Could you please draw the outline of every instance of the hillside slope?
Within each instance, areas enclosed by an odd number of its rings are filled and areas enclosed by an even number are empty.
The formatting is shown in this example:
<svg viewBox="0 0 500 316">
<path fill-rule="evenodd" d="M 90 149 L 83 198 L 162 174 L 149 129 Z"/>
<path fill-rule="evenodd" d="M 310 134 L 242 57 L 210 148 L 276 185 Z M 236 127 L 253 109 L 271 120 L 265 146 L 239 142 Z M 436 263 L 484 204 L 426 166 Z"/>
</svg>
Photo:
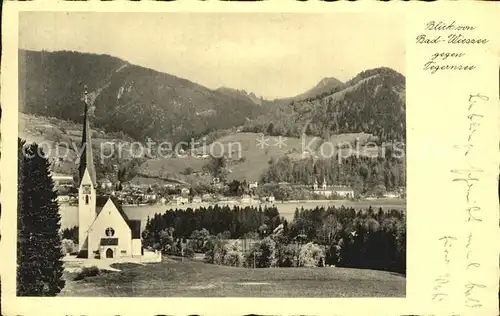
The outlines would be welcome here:
<svg viewBox="0 0 500 316">
<path fill-rule="evenodd" d="M 171 140 L 176 141 L 199 137 L 211 131 L 242 125 L 247 118 L 252 118 L 262 113 L 261 109 L 254 102 L 209 89 L 197 84 L 175 76 L 131 64 L 118 58 L 108 56 L 64 51 L 58 52 L 42 52 L 19 50 L 19 61 L 20 111 L 30 114 L 35 114 L 80 122 L 83 111 L 81 101 L 84 85 L 88 86 L 95 109 L 93 122 L 98 127 L 110 132 L 121 131 L 138 140 L 142 140 L 148 137 L 158 140 Z"/>
<path fill-rule="evenodd" d="M 332 90 L 299 102 L 293 102 L 275 107 L 265 114 L 256 119 L 247 121 L 244 131 L 257 132 L 262 132 L 273 135 L 297 136 L 304 132 L 309 135 L 315 135 L 327 138 L 331 135 L 345 133 L 367 133 L 375 136 L 382 140 L 405 140 L 405 77 L 389 68 L 382 67 L 362 72 L 344 85 L 340 85 Z"/>
<path fill-rule="evenodd" d="M 251 102 L 256 104 L 257 105 L 262 105 L 263 101 L 263 99 L 258 97 L 252 92 L 249 93 L 244 90 L 235 89 L 226 87 L 221 87 L 216 90 L 216 91 L 234 98 L 241 99 L 247 102 Z"/>
<path fill-rule="evenodd" d="M 313 98 L 336 89 L 343 87 L 344 83 L 337 79 L 332 77 L 325 77 L 315 86 L 305 92 L 293 97 L 289 98 L 279 99 L 275 101 L 284 104 L 292 102 L 297 102 L 305 100 L 309 98 Z"/>
</svg>

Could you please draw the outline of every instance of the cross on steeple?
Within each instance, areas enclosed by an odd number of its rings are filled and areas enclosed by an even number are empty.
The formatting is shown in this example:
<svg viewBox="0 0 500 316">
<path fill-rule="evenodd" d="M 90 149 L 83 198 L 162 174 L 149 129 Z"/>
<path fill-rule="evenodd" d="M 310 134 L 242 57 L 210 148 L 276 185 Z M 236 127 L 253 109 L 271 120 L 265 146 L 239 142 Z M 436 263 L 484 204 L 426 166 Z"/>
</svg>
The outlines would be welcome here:
<svg viewBox="0 0 500 316">
<path fill-rule="evenodd" d="M 84 116 L 82 136 L 80 163 L 79 164 L 79 182 L 81 182 L 85 173 L 85 170 L 88 170 L 92 183 L 95 189 L 96 183 L 96 178 L 95 169 L 93 161 L 93 156 L 91 142 L 91 132 L 89 118 L 89 111 L 88 96 L 87 87 L 85 84 L 84 89 Z"/>
<path fill-rule="evenodd" d="M 86 84 L 84 87 L 84 102 L 87 107 L 88 104 L 88 92 Z"/>
</svg>

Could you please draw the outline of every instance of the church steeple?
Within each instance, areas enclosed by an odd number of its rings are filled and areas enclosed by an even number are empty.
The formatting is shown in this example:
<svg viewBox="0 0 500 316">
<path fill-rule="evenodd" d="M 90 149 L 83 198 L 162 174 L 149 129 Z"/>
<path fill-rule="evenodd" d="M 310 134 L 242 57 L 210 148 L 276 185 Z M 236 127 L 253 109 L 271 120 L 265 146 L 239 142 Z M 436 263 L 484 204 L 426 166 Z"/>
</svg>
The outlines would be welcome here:
<svg viewBox="0 0 500 316">
<path fill-rule="evenodd" d="M 80 158 L 79 167 L 79 182 L 81 183 L 85 173 L 87 169 L 93 186 L 96 187 L 96 180 L 95 167 L 93 161 L 93 155 L 91 143 L 91 132 L 89 118 L 89 105 L 88 99 L 87 88 L 85 85 L 84 98 L 84 116 L 82 138 L 81 150 L 82 150 Z"/>
</svg>

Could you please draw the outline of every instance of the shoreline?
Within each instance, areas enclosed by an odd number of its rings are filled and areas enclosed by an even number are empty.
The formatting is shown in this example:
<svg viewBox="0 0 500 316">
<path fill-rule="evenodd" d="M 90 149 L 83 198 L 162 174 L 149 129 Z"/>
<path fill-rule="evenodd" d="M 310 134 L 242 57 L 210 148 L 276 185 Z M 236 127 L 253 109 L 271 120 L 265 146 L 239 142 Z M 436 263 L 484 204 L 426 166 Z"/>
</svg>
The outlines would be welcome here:
<svg viewBox="0 0 500 316">
<path fill-rule="evenodd" d="M 267 205 L 272 205 L 295 204 L 312 204 L 316 203 L 321 204 L 327 203 L 338 204 L 342 204 L 349 205 L 361 203 L 371 203 L 375 205 L 381 204 L 406 205 L 406 199 L 402 198 L 381 198 L 379 199 L 361 199 L 355 200 L 345 199 L 329 200 L 325 199 L 319 200 L 292 200 L 284 201 L 264 202 L 258 201 L 247 203 L 242 203 L 236 200 L 209 202 L 194 203 L 190 202 L 181 204 L 172 204 L 168 203 L 164 204 L 153 204 L 149 206 L 168 206 L 166 207 L 184 206 L 189 205 L 189 206 L 222 205 L 246 206 Z"/>
<path fill-rule="evenodd" d="M 327 200 L 329 199 L 313 200 L 293 200 L 283 201 L 265 202 L 257 201 L 245 203 L 235 200 L 208 202 L 193 203 L 191 202 L 179 204 L 170 203 L 160 204 L 162 203 L 146 204 L 122 204 L 122 207 L 138 208 L 141 207 L 156 207 L 163 206 L 167 207 L 193 206 L 220 205 L 245 206 L 268 205 L 297 204 L 316 203 L 321 204 L 325 203 L 340 204 L 344 204 L 348 205 L 360 203 L 373 203 L 374 205 L 387 203 L 392 205 L 402 205 L 406 204 L 406 198 L 378 198 L 376 199 L 361 199 L 355 200 L 347 199 Z M 63 203 L 59 202 L 59 205 L 72 206 L 78 206 L 77 204 Z"/>
<path fill-rule="evenodd" d="M 156 204 L 141 206 L 123 206 L 123 209 L 129 218 L 133 220 L 141 220 L 142 230 L 148 217 L 152 217 L 158 213 L 164 213 L 171 210 L 181 210 L 189 208 L 195 209 L 201 207 L 208 207 L 217 205 L 222 206 L 227 205 L 231 207 L 237 206 L 240 207 L 248 207 L 272 206 L 277 207 L 281 216 L 288 220 L 292 220 L 296 208 L 310 208 L 332 206 L 359 209 L 366 209 L 371 206 L 374 210 L 380 208 L 387 209 L 395 209 L 406 212 L 406 199 L 380 199 L 376 200 L 359 200 L 355 201 L 351 200 L 300 200 L 280 202 L 262 202 L 251 204 L 244 204 L 224 201 L 218 202 L 205 202 L 193 204 L 190 203 L 181 205 L 163 204 Z M 61 223 L 61 228 L 70 228 L 79 224 L 77 214 L 78 210 L 78 206 L 71 206 L 67 205 L 60 205 Z"/>
</svg>

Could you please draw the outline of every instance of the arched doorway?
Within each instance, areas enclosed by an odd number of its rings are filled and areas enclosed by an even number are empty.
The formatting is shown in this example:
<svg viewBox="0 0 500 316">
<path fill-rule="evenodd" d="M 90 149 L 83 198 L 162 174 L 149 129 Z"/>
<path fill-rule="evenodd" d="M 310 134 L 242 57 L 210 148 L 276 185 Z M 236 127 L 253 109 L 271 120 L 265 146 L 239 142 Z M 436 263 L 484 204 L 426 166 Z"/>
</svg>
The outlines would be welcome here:
<svg viewBox="0 0 500 316">
<path fill-rule="evenodd" d="M 113 258 L 113 250 L 110 248 L 109 247 L 106 251 L 106 258 Z"/>
</svg>

